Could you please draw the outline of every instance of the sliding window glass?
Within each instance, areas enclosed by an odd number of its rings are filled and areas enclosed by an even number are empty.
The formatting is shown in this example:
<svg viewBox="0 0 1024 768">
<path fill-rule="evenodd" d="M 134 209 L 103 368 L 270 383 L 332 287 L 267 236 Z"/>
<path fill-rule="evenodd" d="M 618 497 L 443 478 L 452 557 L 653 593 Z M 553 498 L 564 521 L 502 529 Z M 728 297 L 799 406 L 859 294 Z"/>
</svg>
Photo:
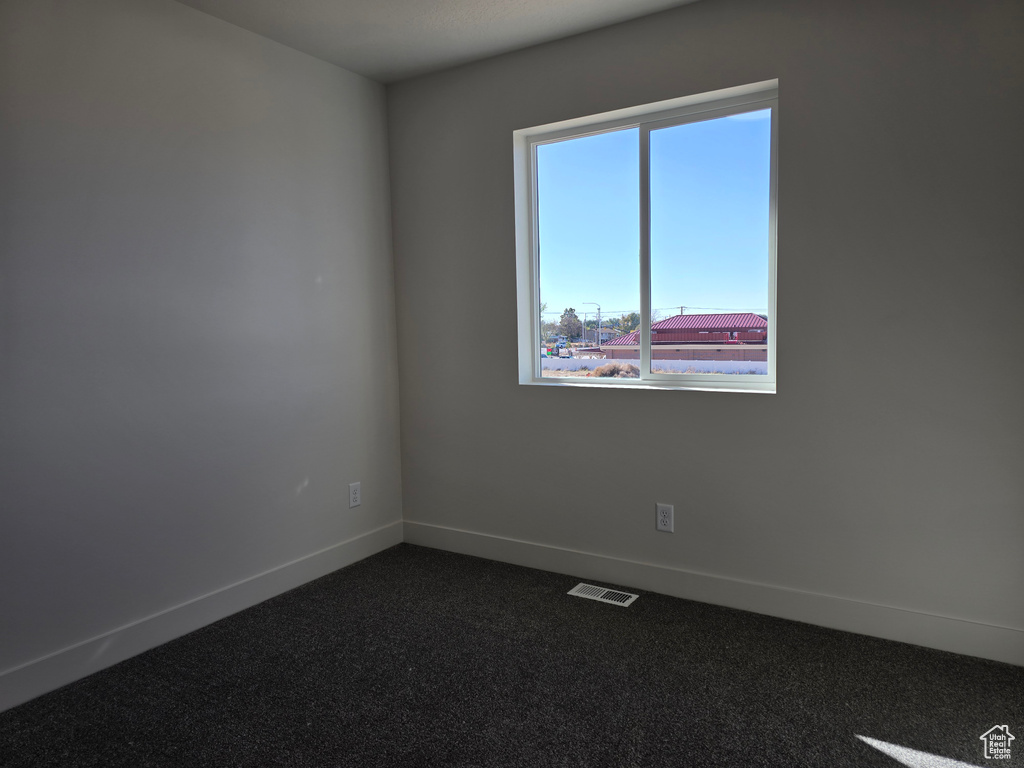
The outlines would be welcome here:
<svg viewBox="0 0 1024 768">
<path fill-rule="evenodd" d="M 587 378 L 602 363 L 601 344 L 630 324 L 639 327 L 639 221 L 636 215 L 639 204 L 639 129 L 630 128 L 540 144 L 536 147 L 539 286 L 539 340 L 542 377 Z M 638 378 L 640 369 L 630 366 L 630 375 Z"/>
<path fill-rule="evenodd" d="M 771 109 L 758 109 L 652 128 L 649 132 L 650 172 L 650 269 L 651 323 L 649 371 L 655 374 L 687 375 L 768 376 L 769 281 L 771 200 Z"/>
</svg>

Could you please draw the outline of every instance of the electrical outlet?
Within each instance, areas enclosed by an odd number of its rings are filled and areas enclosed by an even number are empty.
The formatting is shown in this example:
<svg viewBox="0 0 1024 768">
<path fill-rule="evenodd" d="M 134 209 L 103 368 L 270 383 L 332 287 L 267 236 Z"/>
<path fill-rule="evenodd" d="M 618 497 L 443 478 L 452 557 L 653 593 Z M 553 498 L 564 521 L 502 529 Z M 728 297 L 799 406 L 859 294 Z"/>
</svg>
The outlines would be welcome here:
<svg viewBox="0 0 1024 768">
<path fill-rule="evenodd" d="M 353 508 L 361 505 L 361 483 L 359 482 L 349 483 L 349 507 Z"/>
<path fill-rule="evenodd" d="M 656 503 L 656 529 L 659 531 L 674 533 L 674 506 L 669 504 Z"/>
</svg>

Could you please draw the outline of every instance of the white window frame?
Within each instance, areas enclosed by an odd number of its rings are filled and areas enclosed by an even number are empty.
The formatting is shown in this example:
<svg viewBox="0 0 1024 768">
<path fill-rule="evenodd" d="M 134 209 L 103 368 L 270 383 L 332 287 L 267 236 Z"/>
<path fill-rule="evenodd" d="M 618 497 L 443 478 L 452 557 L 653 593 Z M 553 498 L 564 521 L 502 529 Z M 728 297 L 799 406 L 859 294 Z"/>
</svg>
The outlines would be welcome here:
<svg viewBox="0 0 1024 768">
<path fill-rule="evenodd" d="M 519 364 L 519 384 L 554 386 L 614 387 L 775 393 L 777 326 L 776 283 L 778 80 L 771 80 L 519 130 L 513 133 L 514 146 Z M 769 214 L 767 375 L 733 374 L 668 374 L 651 372 L 651 331 L 649 137 L 652 130 L 763 109 L 771 109 Z M 634 127 L 640 130 L 640 271 L 640 379 L 596 378 L 542 378 L 539 350 L 540 327 L 539 240 L 537 193 L 537 145 Z"/>
</svg>

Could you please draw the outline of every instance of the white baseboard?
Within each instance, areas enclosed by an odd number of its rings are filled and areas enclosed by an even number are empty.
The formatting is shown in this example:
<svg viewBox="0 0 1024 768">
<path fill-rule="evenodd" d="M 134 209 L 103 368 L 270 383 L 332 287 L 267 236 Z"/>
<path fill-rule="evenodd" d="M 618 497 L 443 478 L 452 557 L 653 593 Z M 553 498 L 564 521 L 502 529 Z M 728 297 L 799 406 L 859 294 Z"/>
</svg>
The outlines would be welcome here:
<svg viewBox="0 0 1024 768">
<path fill-rule="evenodd" d="M 392 523 L 160 612 L 0 673 L 0 712 L 86 676 L 405 541 L 414 544 L 695 600 L 872 636 L 1024 666 L 1024 634 L 1022 630 L 716 576 L 525 541 L 409 521 Z"/>
<path fill-rule="evenodd" d="M 398 521 L 334 545 L 123 626 L 0 673 L 0 712 L 138 654 L 398 544 L 402 542 L 402 522 Z"/>
<path fill-rule="evenodd" d="M 687 599 L 735 608 L 841 630 L 1024 666 L 1024 630 L 972 621 L 706 574 L 474 532 L 409 521 L 404 522 L 404 539 L 407 543 L 445 550 Z"/>
</svg>

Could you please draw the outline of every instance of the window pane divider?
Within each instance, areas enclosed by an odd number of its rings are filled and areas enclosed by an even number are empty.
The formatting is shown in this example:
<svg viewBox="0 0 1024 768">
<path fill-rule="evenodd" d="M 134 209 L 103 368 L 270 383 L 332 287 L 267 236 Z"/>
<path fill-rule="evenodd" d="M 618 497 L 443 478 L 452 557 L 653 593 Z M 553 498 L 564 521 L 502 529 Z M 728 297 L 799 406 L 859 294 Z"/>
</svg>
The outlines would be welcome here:
<svg viewBox="0 0 1024 768">
<path fill-rule="evenodd" d="M 650 236 L 651 214 L 650 165 L 650 125 L 641 125 L 638 138 L 640 143 L 639 152 L 639 208 L 640 262 L 639 266 L 641 315 L 639 360 L 640 380 L 650 379 L 651 365 L 651 245 Z"/>
</svg>

